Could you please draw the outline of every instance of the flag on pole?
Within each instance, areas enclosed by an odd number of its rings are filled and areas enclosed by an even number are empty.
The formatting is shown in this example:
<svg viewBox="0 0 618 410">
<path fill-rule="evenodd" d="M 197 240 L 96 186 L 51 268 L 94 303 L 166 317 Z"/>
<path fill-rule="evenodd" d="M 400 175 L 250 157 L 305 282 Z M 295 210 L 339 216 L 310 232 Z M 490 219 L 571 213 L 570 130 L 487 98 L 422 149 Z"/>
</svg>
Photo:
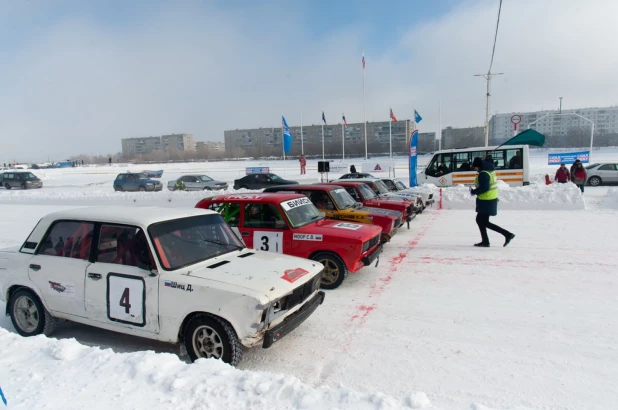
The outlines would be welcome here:
<svg viewBox="0 0 618 410">
<path fill-rule="evenodd" d="M 324 123 L 325 125 L 326 123 L 326 121 L 324 112 L 322 112 L 322 119 Z"/>
<path fill-rule="evenodd" d="M 3 393 L 1 387 L 0 390 L 0 398 L 6 407 L 7 406 L 8 406 L 7 400 L 6 399 Z"/>
<path fill-rule="evenodd" d="M 345 126 L 347 127 L 347 125 L 348 125 L 344 114 L 342 114 L 342 120 Z"/>
<path fill-rule="evenodd" d="M 284 117 L 282 115 L 282 123 L 283 137 L 284 151 L 285 153 L 289 153 L 291 149 L 292 141 L 292 136 L 289 129 L 288 125 Z"/>
<path fill-rule="evenodd" d="M 397 122 L 397 119 L 394 114 L 391 108 L 390 110 L 390 117 L 393 121 Z"/>
<path fill-rule="evenodd" d="M 420 123 L 422 121 L 422 117 L 420 115 L 417 111 L 418 110 L 414 110 L 415 117 L 415 121 L 416 123 Z"/>
<path fill-rule="evenodd" d="M 362 68 L 365 69 L 366 64 L 364 55 L 364 51 L 363 50 L 362 59 Z"/>
</svg>

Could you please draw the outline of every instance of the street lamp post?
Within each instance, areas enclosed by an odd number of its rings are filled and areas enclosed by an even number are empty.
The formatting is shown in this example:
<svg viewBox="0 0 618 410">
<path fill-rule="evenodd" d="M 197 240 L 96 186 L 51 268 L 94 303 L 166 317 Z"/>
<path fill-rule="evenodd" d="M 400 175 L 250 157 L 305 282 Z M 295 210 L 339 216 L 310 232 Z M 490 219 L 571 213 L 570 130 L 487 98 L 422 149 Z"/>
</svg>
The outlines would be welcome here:
<svg viewBox="0 0 618 410">
<path fill-rule="evenodd" d="M 560 103 L 559 113 L 561 113 L 562 109 L 562 101 L 563 97 L 559 97 Z"/>
<path fill-rule="evenodd" d="M 485 146 L 487 147 L 489 144 L 489 117 L 490 103 L 490 99 L 491 79 L 497 75 L 501 75 L 504 73 L 493 73 L 489 72 L 486 74 L 481 74 L 473 75 L 485 78 L 487 83 L 486 100 L 486 108 L 485 131 Z"/>
</svg>

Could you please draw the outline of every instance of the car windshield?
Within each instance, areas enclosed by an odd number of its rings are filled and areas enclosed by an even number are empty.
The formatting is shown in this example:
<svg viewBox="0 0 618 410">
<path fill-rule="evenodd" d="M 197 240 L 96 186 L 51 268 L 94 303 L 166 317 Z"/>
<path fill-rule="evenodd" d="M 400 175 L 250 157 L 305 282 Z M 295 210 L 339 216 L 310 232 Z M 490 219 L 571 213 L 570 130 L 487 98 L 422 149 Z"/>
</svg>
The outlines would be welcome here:
<svg viewBox="0 0 618 410">
<path fill-rule="evenodd" d="M 292 227 L 297 228 L 324 218 L 323 214 L 322 214 L 306 196 L 302 198 L 298 198 L 281 202 L 281 206 L 288 218 Z"/>
<path fill-rule="evenodd" d="M 396 185 L 400 190 L 407 189 L 406 185 L 403 182 L 399 181 L 395 181 Z"/>
<path fill-rule="evenodd" d="M 380 194 L 387 194 L 390 192 L 388 188 L 383 181 L 379 180 L 377 180 L 373 182 L 375 186 L 378 190 Z"/>
<path fill-rule="evenodd" d="M 377 197 L 373 190 L 367 185 L 363 184 L 358 186 L 358 188 L 364 200 L 369 200 L 373 199 Z"/>
<path fill-rule="evenodd" d="M 138 179 L 141 180 L 146 180 L 150 178 L 147 175 L 143 174 L 138 174 Z"/>
<path fill-rule="evenodd" d="M 237 250 L 243 249 L 244 245 L 240 242 L 220 215 L 202 215 L 161 222 L 152 225 L 147 229 L 154 245 L 160 262 L 165 270 L 174 270 Z"/>
<path fill-rule="evenodd" d="M 22 175 L 22 179 L 25 180 L 37 180 L 38 178 L 33 174 L 29 172 L 27 173 L 23 173 Z"/>
<path fill-rule="evenodd" d="M 283 180 L 282 178 L 277 175 L 273 174 L 270 174 L 270 176 L 271 180 L 275 181 L 279 181 Z"/>
<path fill-rule="evenodd" d="M 202 175 L 198 177 L 202 180 L 200 181 L 207 182 L 212 181 L 212 178 L 209 177 L 205 175 Z"/>
<path fill-rule="evenodd" d="M 599 163 L 593 163 L 595 164 L 591 164 L 585 167 L 585 168 L 589 170 L 594 168 L 600 165 Z"/>
<path fill-rule="evenodd" d="M 345 209 L 351 207 L 353 207 L 356 202 L 346 190 L 342 188 L 341 188 L 330 191 L 332 198 L 336 205 L 338 209 Z"/>
</svg>

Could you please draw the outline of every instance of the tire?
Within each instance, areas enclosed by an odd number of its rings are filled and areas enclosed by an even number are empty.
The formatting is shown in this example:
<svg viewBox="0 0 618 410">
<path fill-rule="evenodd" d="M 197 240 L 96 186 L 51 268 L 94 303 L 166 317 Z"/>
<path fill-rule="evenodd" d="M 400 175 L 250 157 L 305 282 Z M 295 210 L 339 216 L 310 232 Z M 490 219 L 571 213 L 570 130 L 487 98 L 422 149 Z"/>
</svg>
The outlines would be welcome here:
<svg viewBox="0 0 618 410">
<path fill-rule="evenodd" d="M 600 186 L 602 183 L 602 181 L 600 177 L 597 176 L 593 176 L 589 178 L 588 183 L 591 186 Z"/>
<path fill-rule="evenodd" d="M 311 259 L 319 262 L 324 265 L 324 269 L 321 282 L 320 287 L 324 289 L 334 289 L 340 286 L 348 275 L 348 271 L 343 261 L 337 254 L 330 252 L 319 252 L 311 257 Z"/>
<path fill-rule="evenodd" d="M 208 187 L 205 187 L 204 186 L 203 191 L 209 191 L 212 190 Z"/>
<path fill-rule="evenodd" d="M 25 337 L 34 336 L 42 333 L 49 337 L 56 329 L 57 320 L 45 309 L 37 295 L 28 289 L 20 289 L 11 296 L 9 303 L 11 320 L 15 329 L 20 335 Z"/>
<path fill-rule="evenodd" d="M 123 192 L 124 190 L 122 186 L 115 186 L 114 189 L 117 192 Z"/>
<path fill-rule="evenodd" d="M 141 192 L 145 192 L 146 190 L 147 189 L 143 186 L 141 186 L 137 189 Z"/>
<path fill-rule="evenodd" d="M 239 363 L 242 357 L 244 350 L 234 330 L 229 323 L 213 315 L 204 313 L 193 316 L 188 322 L 185 327 L 183 336 L 184 346 L 189 357 L 194 361 L 200 358 L 211 358 L 220 359 L 229 364 L 235 366 Z"/>
<path fill-rule="evenodd" d="M 5 186 L 6 189 L 9 190 L 11 189 L 11 187 L 9 183 L 6 183 Z"/>
<path fill-rule="evenodd" d="M 25 183 L 22 183 L 21 186 L 22 189 L 26 190 L 27 188 Z"/>
</svg>

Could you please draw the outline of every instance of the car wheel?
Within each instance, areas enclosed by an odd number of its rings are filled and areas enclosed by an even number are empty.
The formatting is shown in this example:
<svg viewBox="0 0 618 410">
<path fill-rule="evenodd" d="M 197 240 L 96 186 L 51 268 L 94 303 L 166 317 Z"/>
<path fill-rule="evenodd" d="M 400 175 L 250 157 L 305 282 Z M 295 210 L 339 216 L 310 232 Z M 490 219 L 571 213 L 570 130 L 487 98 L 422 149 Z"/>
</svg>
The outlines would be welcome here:
<svg viewBox="0 0 618 410">
<path fill-rule="evenodd" d="M 9 190 L 11 189 L 11 187 L 9 183 L 6 183 L 5 186 L 6 189 Z"/>
<path fill-rule="evenodd" d="M 49 337 L 54 332 L 57 322 L 55 318 L 45 309 L 40 300 L 31 290 L 25 289 L 20 289 L 11 296 L 9 304 L 10 310 L 10 316 L 14 327 L 19 334 L 25 337 L 34 336 L 42 333 Z"/>
<path fill-rule="evenodd" d="M 204 187 L 203 190 L 206 191 L 208 190 L 209 191 L 212 189 L 209 187 Z"/>
<path fill-rule="evenodd" d="M 591 186 L 597 186 L 601 185 L 602 182 L 601 178 L 597 176 L 593 176 L 588 180 L 588 184 Z"/>
<path fill-rule="evenodd" d="M 329 252 L 320 252 L 314 255 L 313 255 L 311 259 L 319 262 L 324 265 L 324 270 L 322 276 L 320 287 L 326 289 L 334 289 L 340 286 L 348 275 L 348 271 L 342 259 L 336 254 Z"/>
<path fill-rule="evenodd" d="M 140 186 L 138 190 L 142 192 L 146 191 L 146 188 L 144 186 Z"/>
<path fill-rule="evenodd" d="M 185 327 L 184 334 L 184 343 L 186 351 L 192 361 L 202 358 L 211 358 L 220 359 L 229 364 L 235 366 L 240 362 L 244 350 L 234 330 L 229 323 L 217 317 L 207 314 L 198 314 L 190 319 Z"/>
<path fill-rule="evenodd" d="M 21 188 L 25 190 L 26 189 L 27 189 L 26 185 L 27 184 L 23 183 L 21 184 Z"/>
</svg>

